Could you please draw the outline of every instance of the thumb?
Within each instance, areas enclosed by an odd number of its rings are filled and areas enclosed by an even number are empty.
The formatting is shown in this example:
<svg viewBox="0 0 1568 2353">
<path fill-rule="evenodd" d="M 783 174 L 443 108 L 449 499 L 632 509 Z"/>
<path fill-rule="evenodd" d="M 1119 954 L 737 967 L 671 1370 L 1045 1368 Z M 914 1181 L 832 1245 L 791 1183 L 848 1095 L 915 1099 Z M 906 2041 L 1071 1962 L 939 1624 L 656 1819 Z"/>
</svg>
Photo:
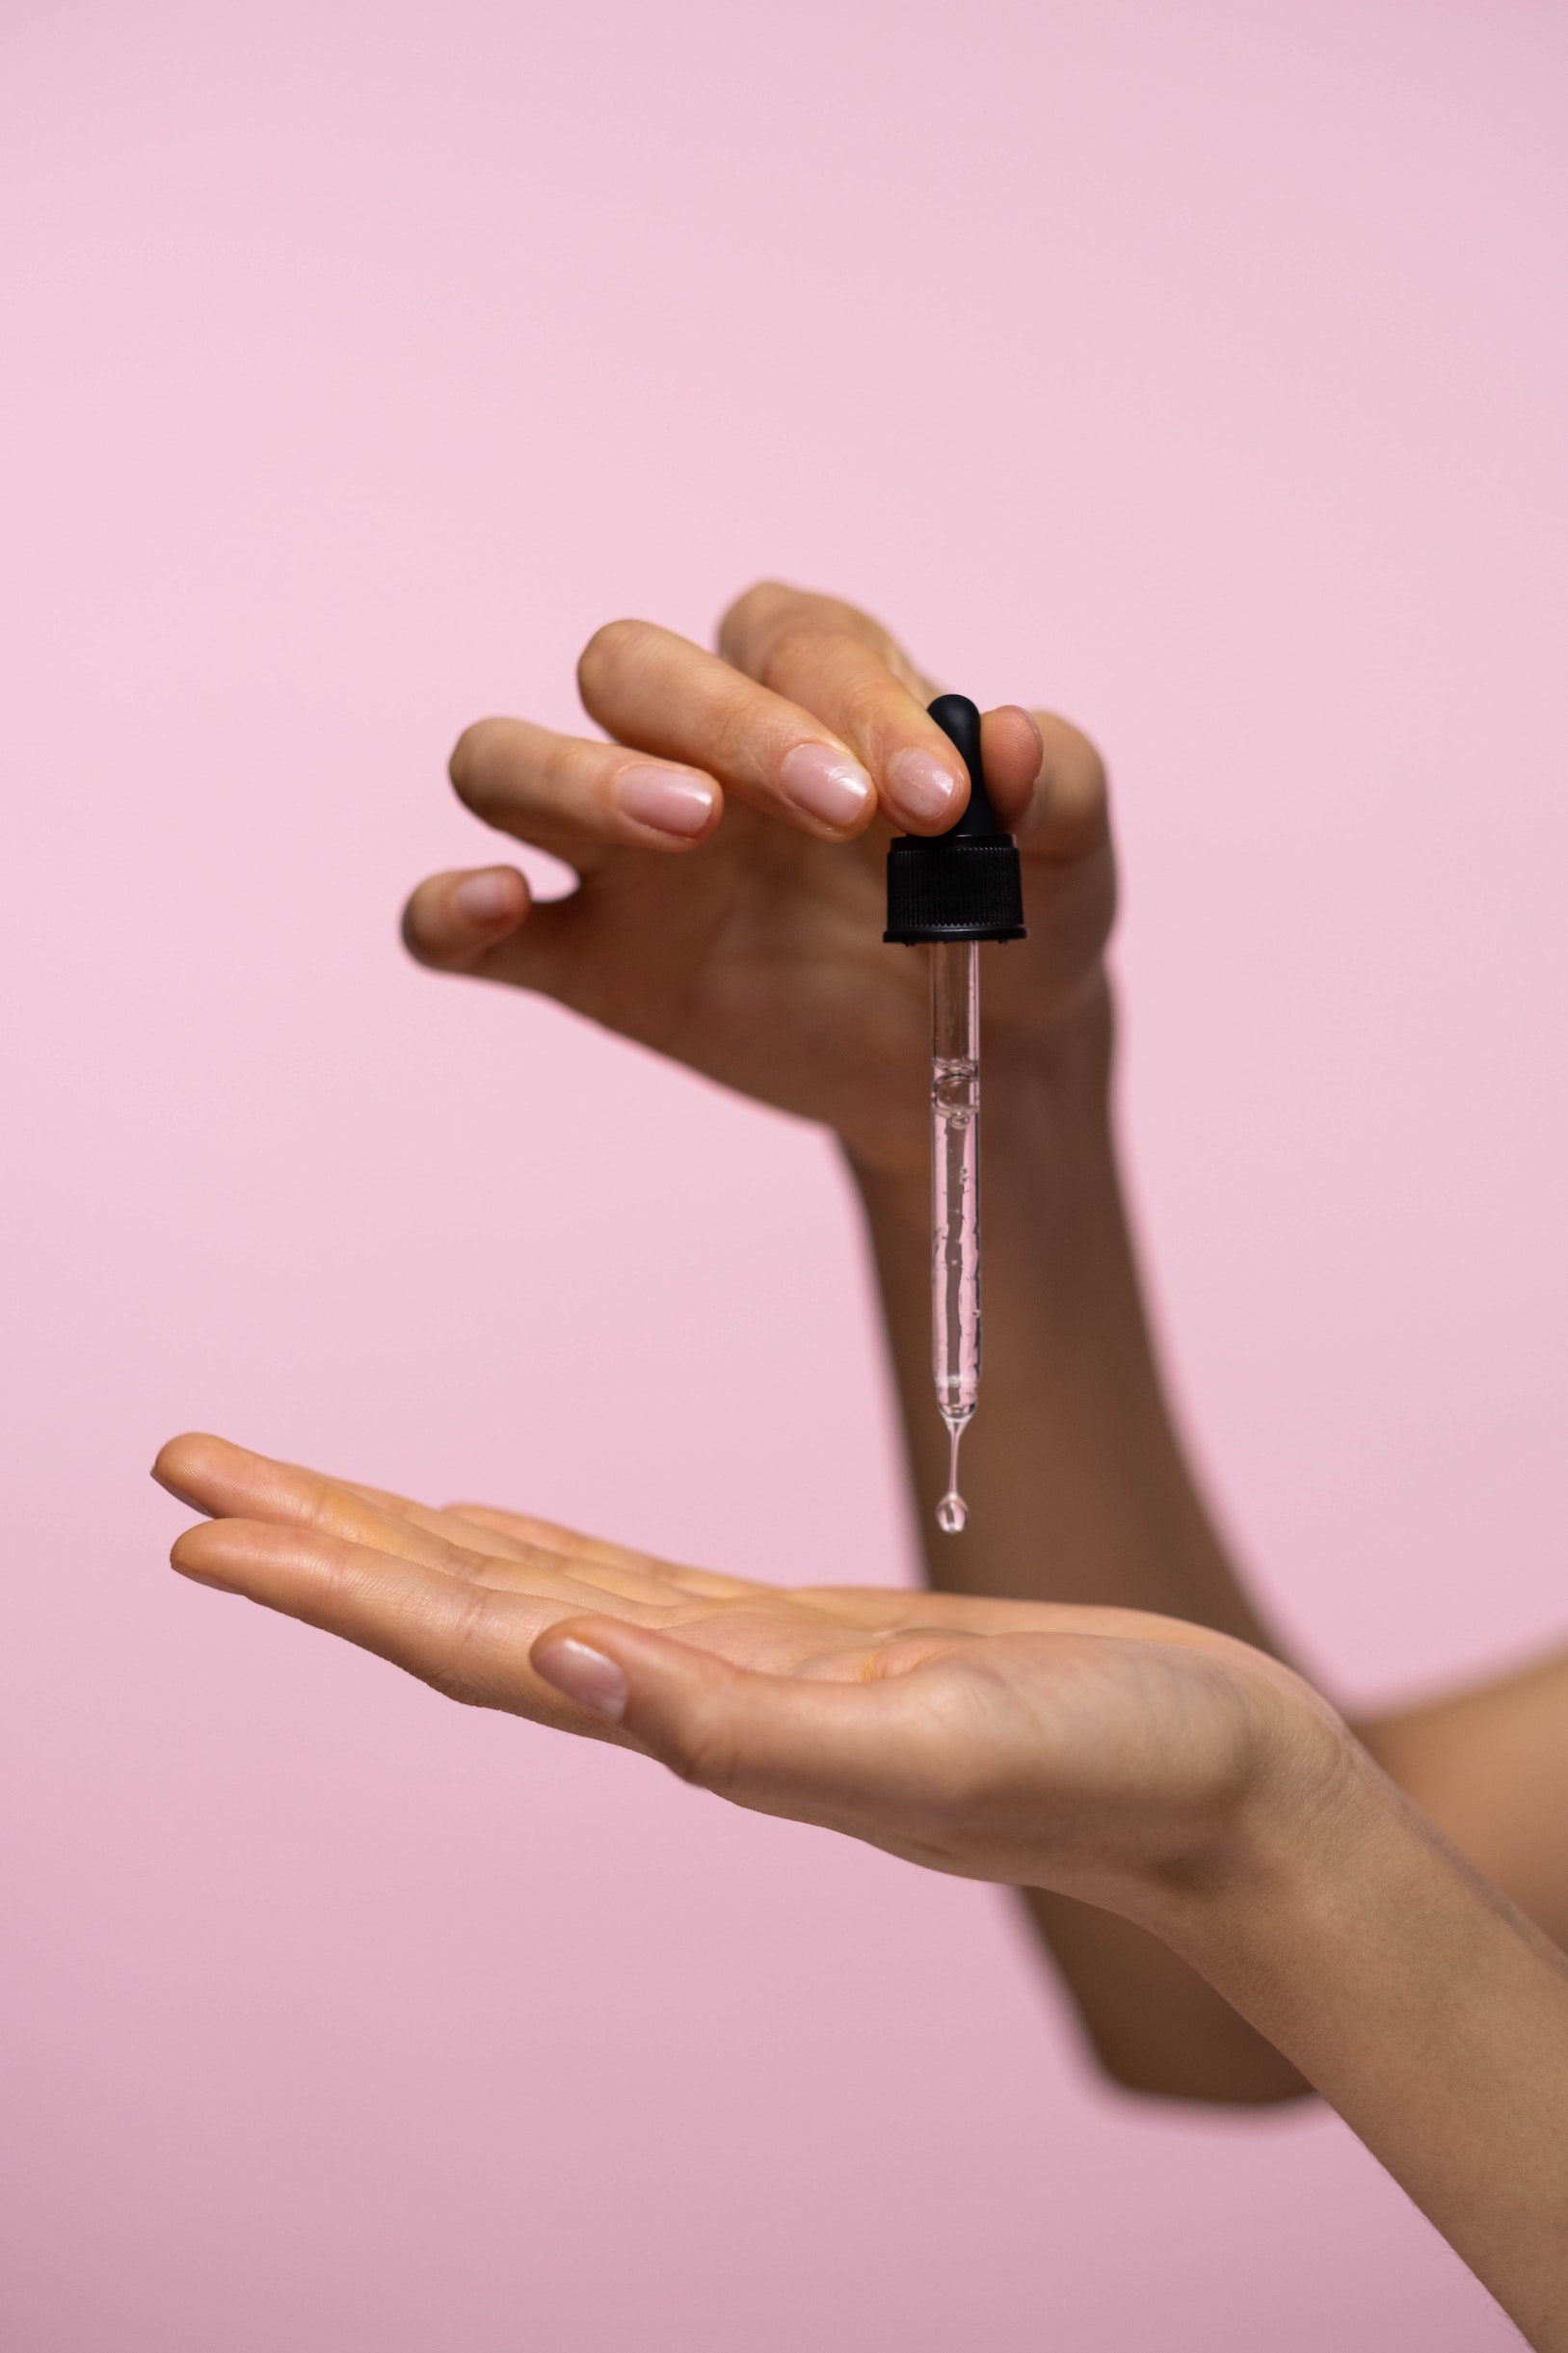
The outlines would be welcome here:
<svg viewBox="0 0 1568 2353">
<path fill-rule="evenodd" d="M 583 1618 L 558 1623 L 537 1638 L 530 1660 L 542 1679 L 593 1713 L 618 1724 L 644 1749 L 683 1779 L 750 1808 L 865 1832 L 904 1782 L 897 1766 L 906 1729 L 906 1707 L 896 1683 L 839 1683 L 759 1672 L 740 1668 L 697 1645 L 617 1619 Z"/>
</svg>

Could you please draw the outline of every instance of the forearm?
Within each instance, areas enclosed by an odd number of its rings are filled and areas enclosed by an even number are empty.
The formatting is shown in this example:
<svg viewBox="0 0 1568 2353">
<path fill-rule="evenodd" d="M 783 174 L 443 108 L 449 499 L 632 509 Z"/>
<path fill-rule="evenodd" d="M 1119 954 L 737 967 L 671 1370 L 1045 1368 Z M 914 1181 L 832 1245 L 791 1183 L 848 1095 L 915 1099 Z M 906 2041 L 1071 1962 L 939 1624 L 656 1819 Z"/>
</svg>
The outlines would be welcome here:
<svg viewBox="0 0 1568 2353">
<path fill-rule="evenodd" d="M 1321 2091 L 1540 2349 L 1568 2348 L 1568 1965 L 1442 1837 L 1357 1750 L 1343 1791 L 1310 1820 L 1295 1818 L 1248 1842 L 1244 1858 L 1217 1890 L 1162 1890 L 1149 1913 L 1152 1924 Z"/>
<path fill-rule="evenodd" d="M 1558 1944 L 1568 1944 L 1568 1827 L 1561 1797 L 1568 1784 L 1568 1655 L 1541 1658 L 1520 1671 L 1358 1725 L 1359 1735 L 1377 1761 L 1473 1862 Z"/>
<path fill-rule="evenodd" d="M 957 1537 L 937 1532 L 933 1508 L 945 1481 L 945 1435 L 931 1393 L 930 1193 L 925 1173 L 856 1170 L 867 1216 L 903 1413 L 928 1572 L 934 1586 L 959 1591 L 1137 1607 L 1209 1624 L 1267 1649 L 1276 1647 L 1241 1587 L 1188 1472 L 1161 1391 L 1118 1182 L 1108 1106 L 1111 1014 L 1103 994 L 1050 1052 L 1021 1068 L 991 1056 L 983 1083 L 984 1373 L 979 1409 L 963 1441 L 970 1524 Z M 1251 2102 L 1289 2098 L 1305 2089 L 1299 2073 L 1161 1944 L 1120 1918 L 1060 1896 L 1031 1892 L 1025 1899 L 1070 1987 L 1103 2066 L 1127 2087 L 1170 2097 Z"/>
</svg>

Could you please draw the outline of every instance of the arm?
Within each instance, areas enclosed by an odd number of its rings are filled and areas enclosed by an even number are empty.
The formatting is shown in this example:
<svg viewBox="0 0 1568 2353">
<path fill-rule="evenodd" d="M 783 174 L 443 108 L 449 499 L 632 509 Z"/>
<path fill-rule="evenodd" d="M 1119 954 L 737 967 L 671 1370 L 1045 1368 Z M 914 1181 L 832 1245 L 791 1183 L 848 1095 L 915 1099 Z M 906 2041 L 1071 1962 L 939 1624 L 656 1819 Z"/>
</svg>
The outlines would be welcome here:
<svg viewBox="0 0 1568 2353">
<path fill-rule="evenodd" d="M 441 968 L 536 989 L 710 1076 L 836 1130 L 865 1200 L 924 1527 L 929 1532 L 940 1431 L 929 1388 L 928 1010 L 925 958 L 881 944 L 889 831 L 937 832 L 956 816 L 969 786 L 957 754 L 923 712 L 933 689 L 876 624 L 835 601 L 770 586 L 740 599 L 721 629 L 722 659 L 646 623 L 616 623 L 590 643 L 579 673 L 585 703 L 614 741 L 582 742 L 518 721 L 487 721 L 464 736 L 452 762 L 459 794 L 489 822 L 568 859 L 583 877 L 576 896 L 530 910 L 522 878 L 509 869 L 432 877 L 410 901 L 405 932 L 416 955 Z M 1204 1511 L 1171 1429 L 1150 1347 L 1119 1193 L 1109 1121 L 1110 1009 L 1103 958 L 1116 896 L 1103 768 L 1091 744 L 1061 719 L 1010 708 L 986 714 L 985 758 L 993 797 L 1024 854 L 1030 939 L 986 957 L 985 1214 L 988 1273 L 984 1405 L 965 1442 L 970 1532 L 930 1546 L 930 1574 L 960 1589 L 1151 1606 L 1269 1644 Z M 1126 2085 L 1180 2096 L 1268 2100 L 1301 2091 L 1301 2077 L 1172 1953 L 1131 1925 L 1051 1895 L 1028 1898 L 1104 2066 Z"/>
<path fill-rule="evenodd" d="M 1253 1845 L 1233 1887 L 1209 1899 L 1164 1901 L 1157 1912 L 1163 1933 L 1317 2088 L 1502 2303 L 1531 2345 L 1553 2353 L 1568 2344 L 1568 1963 L 1366 1759 L 1338 1803 L 1303 1840 L 1285 1814 Z"/>
<path fill-rule="evenodd" d="M 1388 1713 L 1358 1725 L 1358 1733 L 1379 1763 L 1464 1853 L 1560 1946 L 1568 1943 L 1568 1658 L 1557 1654 L 1513 1673 L 1417 1707 Z"/>
<path fill-rule="evenodd" d="M 584 701 L 614 741 L 580 741 L 512 720 L 469 730 L 453 759 L 454 781 L 477 815 L 575 864 L 583 882 L 575 897 L 530 910 L 523 878 L 506 868 L 435 877 L 413 895 L 405 923 L 414 953 L 441 968 L 531 988 L 730 1084 L 836 1130 L 867 1207 L 932 1579 L 961 1591 L 1116 1603 L 1169 1612 L 1275 1648 L 1206 1512 L 1173 1431 L 1147 1332 L 1118 1187 L 1108 1108 L 1112 1019 L 1102 959 L 1115 896 L 1103 770 L 1091 745 L 1062 719 L 1011 708 L 986 714 L 987 778 L 1026 859 L 1030 942 L 987 956 L 984 1179 L 988 1270 L 985 1404 L 966 1441 L 966 1479 L 976 1508 L 962 1538 L 931 1537 L 940 1438 L 928 1383 L 925 960 L 882 945 L 883 863 L 890 828 L 937 831 L 956 815 L 968 784 L 952 748 L 923 714 L 932 689 L 876 623 L 833 600 L 767 587 L 741 599 L 722 627 L 722 659 L 649 624 L 617 624 L 595 637 L 580 667 Z M 1060 1965 L 1102 2063 L 1122 2083 L 1160 2094 L 1236 2100 L 1279 2099 L 1304 2089 L 1302 2075 L 1199 1976 L 1135 1924 L 1047 1891 L 1025 1897 Z M 1367 1727 L 1375 1751 L 1506 1889 L 1555 1930 L 1568 1931 L 1568 1854 L 1538 1777 L 1543 1760 L 1557 1789 L 1568 1760 L 1557 1685 L 1525 1679 L 1511 1690 Z"/>
<path fill-rule="evenodd" d="M 1174 1952 L 1325 2095 L 1544 2353 L 1568 2353 L 1568 1965 L 1394 1788 L 1337 1717 L 1286 1668 L 1226 1635 L 1129 1610 L 857 1589 L 788 1591 L 676 1567 L 535 1521 L 473 1508 L 442 1513 L 272 1462 L 208 1438 L 184 1438 L 165 1449 L 156 1475 L 214 1518 L 178 1538 L 173 1560 L 188 1576 L 280 1609 L 378 1651 L 451 1696 L 627 1746 L 737 1805 L 836 1829 L 927 1867 L 1029 1887 L 1118 1919 Z"/>
</svg>

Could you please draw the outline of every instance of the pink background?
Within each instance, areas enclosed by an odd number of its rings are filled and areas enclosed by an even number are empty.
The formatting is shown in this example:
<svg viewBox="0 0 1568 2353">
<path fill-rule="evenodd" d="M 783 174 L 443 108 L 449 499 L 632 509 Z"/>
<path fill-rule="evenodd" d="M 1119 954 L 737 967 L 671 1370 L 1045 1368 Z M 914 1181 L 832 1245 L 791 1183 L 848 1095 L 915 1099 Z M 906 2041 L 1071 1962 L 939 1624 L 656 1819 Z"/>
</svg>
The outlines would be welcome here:
<svg viewBox="0 0 1568 2353">
<path fill-rule="evenodd" d="M 496 708 L 571 723 L 573 655 L 598 621 L 635 611 L 704 635 L 733 590 L 770 571 L 863 598 L 953 683 L 1067 709 L 1108 747 L 1125 847 L 1126 1130 L 1152 1265 L 1191 1427 L 1265 1591 L 1341 1692 L 1385 1694 L 1563 1634 L 1565 1014 L 1568 16 L 1528 0 L 956 0 L 198 7 L 9 0 L 0 57 L 4 307 L 6 1349 L 1 2341 L 22 2353 L 589 2353 L 621 2342 L 661 2353 L 1480 2347 L 1511 2341 L 1493 2306 L 1332 2118 L 1204 2119 L 1098 2090 L 1002 1897 L 695 1797 L 630 1760 L 454 1709 L 368 1658 L 171 1579 L 160 1561 L 183 1515 L 145 1479 L 157 1441 L 193 1423 L 423 1493 L 510 1499 L 685 1558 L 784 1577 L 906 1577 L 912 1547 L 870 1298 L 849 1203 L 826 1143 L 535 1004 L 420 975 L 394 945 L 401 894 L 427 868 L 489 854 L 440 773 L 460 723 Z"/>
</svg>

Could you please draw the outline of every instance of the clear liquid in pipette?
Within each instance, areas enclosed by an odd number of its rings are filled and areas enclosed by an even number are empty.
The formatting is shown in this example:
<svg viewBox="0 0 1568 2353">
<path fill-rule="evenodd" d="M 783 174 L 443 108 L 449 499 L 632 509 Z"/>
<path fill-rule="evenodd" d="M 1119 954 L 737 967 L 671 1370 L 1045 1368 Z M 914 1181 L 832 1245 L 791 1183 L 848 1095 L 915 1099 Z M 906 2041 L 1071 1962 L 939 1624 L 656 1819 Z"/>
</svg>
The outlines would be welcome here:
<svg viewBox="0 0 1568 2353">
<path fill-rule="evenodd" d="M 978 1146 L 979 1091 L 978 952 L 974 942 L 953 942 L 932 948 L 933 1062 L 932 1067 L 933 1215 L 932 1231 L 933 1375 L 939 1409 L 949 1433 L 949 1482 L 937 1509 L 938 1524 L 945 1534 L 961 1531 L 968 1513 L 957 1484 L 958 1443 L 977 1403 L 980 1364 Z"/>
</svg>

